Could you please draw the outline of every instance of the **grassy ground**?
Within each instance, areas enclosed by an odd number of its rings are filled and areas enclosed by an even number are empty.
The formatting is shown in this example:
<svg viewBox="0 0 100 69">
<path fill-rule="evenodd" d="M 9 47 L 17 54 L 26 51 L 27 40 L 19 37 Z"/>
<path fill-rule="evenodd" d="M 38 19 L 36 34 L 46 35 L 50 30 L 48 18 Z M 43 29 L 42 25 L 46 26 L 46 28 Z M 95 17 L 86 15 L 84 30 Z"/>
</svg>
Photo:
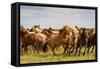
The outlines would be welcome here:
<svg viewBox="0 0 100 69">
<path fill-rule="evenodd" d="M 21 64 L 34 63 L 47 62 L 53 62 L 66 61 L 72 61 L 85 60 L 95 60 L 95 50 L 93 53 L 87 54 L 84 56 L 82 54 L 79 56 L 74 56 L 74 54 L 71 54 L 70 56 L 62 54 L 61 54 L 63 50 L 58 51 L 60 52 L 55 52 L 59 55 L 54 55 L 56 56 L 52 55 L 52 52 L 50 51 L 46 53 L 40 52 L 42 53 L 37 54 L 36 52 L 34 53 L 21 55 L 20 58 L 20 62 Z"/>
</svg>

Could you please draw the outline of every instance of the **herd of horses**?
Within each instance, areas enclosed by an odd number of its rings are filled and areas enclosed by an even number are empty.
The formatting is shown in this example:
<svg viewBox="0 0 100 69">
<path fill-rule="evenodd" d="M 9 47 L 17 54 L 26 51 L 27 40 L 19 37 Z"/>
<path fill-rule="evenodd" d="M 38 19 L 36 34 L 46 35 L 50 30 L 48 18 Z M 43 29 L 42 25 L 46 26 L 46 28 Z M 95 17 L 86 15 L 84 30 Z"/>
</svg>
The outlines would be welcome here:
<svg viewBox="0 0 100 69">
<path fill-rule="evenodd" d="M 72 28 L 66 25 L 61 28 L 62 29 L 57 29 L 47 28 L 41 29 L 39 25 L 36 25 L 34 26 L 30 29 L 24 28 L 22 25 L 20 28 L 20 49 L 21 53 L 26 53 L 30 50 L 37 52 L 39 54 L 41 52 L 45 53 L 49 51 L 52 51 L 53 55 L 54 55 L 58 54 L 54 51 L 57 50 L 59 49 L 57 48 L 63 49 L 63 50 L 62 54 L 66 54 L 71 55 L 71 53 L 75 53 L 73 54 L 76 55 L 80 56 L 81 52 L 84 56 L 87 52 L 88 55 L 91 51 L 92 54 L 96 46 L 96 32 L 95 28 L 85 28 L 76 26 Z M 84 49 L 82 53 L 82 51 L 83 47 Z"/>
</svg>

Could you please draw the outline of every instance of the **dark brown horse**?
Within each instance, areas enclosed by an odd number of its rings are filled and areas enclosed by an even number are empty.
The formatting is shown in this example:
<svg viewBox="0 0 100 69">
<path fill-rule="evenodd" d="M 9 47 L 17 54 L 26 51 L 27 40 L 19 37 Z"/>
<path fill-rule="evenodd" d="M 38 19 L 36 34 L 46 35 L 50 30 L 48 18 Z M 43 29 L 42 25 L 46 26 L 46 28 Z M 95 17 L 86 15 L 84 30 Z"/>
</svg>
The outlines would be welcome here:
<svg viewBox="0 0 100 69">
<path fill-rule="evenodd" d="M 92 47 L 91 53 L 93 53 L 93 51 L 96 45 L 96 32 L 93 33 L 93 29 L 92 31 L 89 35 L 88 40 L 88 47 L 87 45 L 88 48 L 87 52 L 88 54 L 91 47 Z"/>
<path fill-rule="evenodd" d="M 79 33 L 76 46 L 75 56 L 78 52 L 78 56 L 80 56 L 81 49 L 84 47 L 85 49 L 83 53 L 84 56 L 87 46 L 88 38 L 88 33 L 86 32 L 86 28 L 80 28 L 76 26 L 75 26 L 79 32 Z"/>
</svg>

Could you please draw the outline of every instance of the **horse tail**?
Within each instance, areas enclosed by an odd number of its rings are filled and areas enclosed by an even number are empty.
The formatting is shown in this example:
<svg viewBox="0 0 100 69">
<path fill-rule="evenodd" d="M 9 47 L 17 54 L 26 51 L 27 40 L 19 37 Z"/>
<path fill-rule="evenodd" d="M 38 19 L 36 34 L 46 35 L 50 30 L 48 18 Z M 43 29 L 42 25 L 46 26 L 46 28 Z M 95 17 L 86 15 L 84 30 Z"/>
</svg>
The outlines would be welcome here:
<svg viewBox="0 0 100 69">
<path fill-rule="evenodd" d="M 43 46 L 42 50 L 44 51 L 42 52 L 47 52 L 47 46 L 48 42 L 46 42 Z"/>
</svg>

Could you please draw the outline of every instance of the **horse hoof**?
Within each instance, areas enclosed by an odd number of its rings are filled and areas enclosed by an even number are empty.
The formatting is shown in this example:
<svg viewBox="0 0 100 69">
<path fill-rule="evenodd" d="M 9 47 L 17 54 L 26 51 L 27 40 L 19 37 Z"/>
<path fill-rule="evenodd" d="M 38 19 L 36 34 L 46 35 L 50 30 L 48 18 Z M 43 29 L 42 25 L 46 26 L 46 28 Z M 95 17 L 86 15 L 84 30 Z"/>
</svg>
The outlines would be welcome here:
<svg viewBox="0 0 100 69">
<path fill-rule="evenodd" d="M 64 53 L 66 52 L 62 53 L 62 54 L 66 54 Z"/>
<path fill-rule="evenodd" d="M 80 56 L 80 55 L 81 54 L 77 55 Z"/>
<path fill-rule="evenodd" d="M 83 57 L 85 54 L 86 53 L 83 53 Z"/>
<path fill-rule="evenodd" d="M 58 54 L 53 53 L 54 56 Z"/>
<path fill-rule="evenodd" d="M 67 55 L 70 56 L 70 54 Z"/>
<path fill-rule="evenodd" d="M 76 56 L 76 54 L 73 55 Z"/>
<path fill-rule="evenodd" d="M 70 52 L 73 53 L 73 51 Z"/>
</svg>

